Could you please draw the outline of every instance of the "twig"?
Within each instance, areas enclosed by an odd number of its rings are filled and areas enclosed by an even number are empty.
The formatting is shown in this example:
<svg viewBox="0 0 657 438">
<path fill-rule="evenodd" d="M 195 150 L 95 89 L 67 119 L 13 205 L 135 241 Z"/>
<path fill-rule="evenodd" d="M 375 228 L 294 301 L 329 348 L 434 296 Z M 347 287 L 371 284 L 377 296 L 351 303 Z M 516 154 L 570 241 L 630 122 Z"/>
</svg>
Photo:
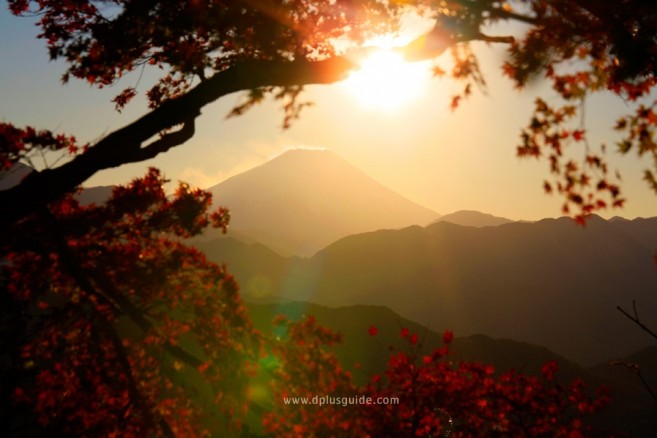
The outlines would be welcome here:
<svg viewBox="0 0 657 438">
<path fill-rule="evenodd" d="M 612 362 L 612 365 L 623 365 L 637 375 L 645 388 L 656 403 L 657 401 L 657 396 L 643 376 L 640 368 L 638 364 L 631 364 L 619 361 L 615 362 Z M 617 306 L 617 309 L 646 332 L 656 339 L 657 339 L 657 334 L 640 321 L 635 299 L 632 301 L 634 316 L 631 315 L 619 306 Z"/>
<path fill-rule="evenodd" d="M 648 383 L 645 379 L 638 364 L 634 363 L 629 363 L 621 361 L 612 361 L 611 365 L 619 366 L 623 366 L 629 370 L 639 378 L 647 392 L 650 394 L 651 398 L 657 402 L 657 395 L 653 391 Z"/>
<path fill-rule="evenodd" d="M 640 321 L 636 307 L 636 303 L 633 299 L 634 316 L 630 315 L 629 313 L 619 306 L 617 306 L 617 309 L 647 333 L 651 335 L 653 338 L 657 339 L 657 334 L 644 324 Z"/>
</svg>

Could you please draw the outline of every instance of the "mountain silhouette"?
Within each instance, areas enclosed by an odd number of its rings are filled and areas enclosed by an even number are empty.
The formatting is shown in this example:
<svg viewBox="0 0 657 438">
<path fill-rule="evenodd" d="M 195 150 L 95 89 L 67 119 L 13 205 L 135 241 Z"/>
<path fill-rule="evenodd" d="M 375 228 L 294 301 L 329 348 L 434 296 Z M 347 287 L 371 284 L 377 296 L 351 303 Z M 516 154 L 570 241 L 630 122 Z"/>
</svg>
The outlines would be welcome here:
<svg viewBox="0 0 657 438">
<path fill-rule="evenodd" d="M 25 176 L 26 176 L 34 170 L 31 166 L 20 162 L 16 162 L 9 170 L 3 171 L 0 172 L 0 190 L 5 190 L 15 186 L 19 184 Z"/>
<path fill-rule="evenodd" d="M 227 206 L 231 211 L 230 233 L 264 244 L 284 255 L 310 255 L 334 241 L 348 235 L 381 229 L 398 228 L 416 224 L 425 225 L 437 218 L 438 214 L 407 199 L 377 182 L 330 151 L 296 149 L 289 151 L 258 167 L 230 178 L 223 182 L 208 189 L 212 193 L 215 204 Z M 207 240 L 218 236 L 208 233 Z"/>
<path fill-rule="evenodd" d="M 444 215 L 437 219 L 434 223 L 441 222 L 448 222 L 459 225 L 476 227 L 497 226 L 513 222 L 512 220 L 505 218 L 496 216 L 489 214 L 471 210 L 461 210 L 456 212 Z"/>
<path fill-rule="evenodd" d="M 532 223 L 510 223 L 495 227 L 468 227 L 442 222 L 425 227 L 414 226 L 398 230 L 383 230 L 349 236 L 334 243 L 307 259 L 280 257 L 260 245 L 248 245 L 232 242 L 240 248 L 240 258 L 235 256 L 235 250 L 216 240 L 204 248 L 212 261 L 225 262 L 240 284 L 246 299 L 280 297 L 335 307 L 359 304 L 386 306 L 403 316 L 439 331 L 449 328 L 464 336 L 478 333 L 542 345 L 583 365 L 590 365 L 614 356 L 621 357 L 651 344 L 651 339 L 615 309 L 617 305 L 631 309 L 633 299 L 637 301 L 642 318 L 648 321 L 657 319 L 657 271 L 652 261 L 654 250 L 648 243 L 657 226 L 657 221 L 610 222 L 593 216 L 584 229 L 569 218 L 547 219 Z"/>
<path fill-rule="evenodd" d="M 91 186 L 93 187 L 83 188 L 76 196 L 81 205 L 95 204 L 99 205 L 104 203 L 108 200 L 112 193 L 114 186 Z M 10 170 L 4 172 L 0 172 L 0 190 L 5 190 L 17 185 L 30 173 L 34 171 L 33 167 L 17 161 Z"/>
<path fill-rule="evenodd" d="M 113 186 L 93 186 L 91 187 L 83 188 L 83 190 L 76 196 L 81 205 L 88 205 L 92 204 L 101 205 L 103 204 L 110 198 L 115 187 Z"/>
</svg>

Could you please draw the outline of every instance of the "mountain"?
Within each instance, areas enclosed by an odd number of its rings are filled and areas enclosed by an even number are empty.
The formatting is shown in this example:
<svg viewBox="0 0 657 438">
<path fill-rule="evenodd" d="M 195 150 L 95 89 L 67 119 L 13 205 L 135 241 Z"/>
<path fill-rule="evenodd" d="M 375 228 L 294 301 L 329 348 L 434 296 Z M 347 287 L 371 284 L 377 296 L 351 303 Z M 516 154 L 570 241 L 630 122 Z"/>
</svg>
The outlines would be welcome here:
<svg viewBox="0 0 657 438">
<path fill-rule="evenodd" d="M 10 188 L 19 184 L 23 178 L 33 171 L 33 168 L 21 162 L 17 162 L 9 171 L 0 172 L 0 190 L 5 190 Z"/>
<path fill-rule="evenodd" d="M 247 294 L 250 302 L 255 303 L 280 302 L 281 298 L 276 295 L 278 284 L 273 283 L 272 278 L 283 278 L 289 264 L 298 258 L 284 258 L 266 246 L 259 243 L 246 243 L 241 240 L 230 237 L 215 239 L 209 242 L 198 242 L 193 245 L 205 253 L 207 258 L 219 264 L 226 263 L 231 274 L 236 276 L 239 280 L 240 289 Z M 262 274 L 258 272 L 259 268 L 264 268 Z"/>
<path fill-rule="evenodd" d="M 515 222 L 506 218 L 494 216 L 490 214 L 469 210 L 461 210 L 456 212 L 444 215 L 437 219 L 434 223 L 441 222 L 448 222 L 459 225 L 466 226 L 476 227 L 497 226 L 513 222 Z"/>
<path fill-rule="evenodd" d="M 0 172 L 0 190 L 6 190 L 19 184 L 25 176 L 34 170 L 31 166 L 20 162 L 17 162 L 8 172 Z M 102 204 L 107 201 L 111 195 L 114 186 L 92 186 L 94 187 L 83 188 L 83 190 L 76 196 L 82 205 L 97 204 Z"/>
<path fill-rule="evenodd" d="M 231 214 L 230 229 L 266 245 L 282 254 L 310 255 L 334 241 L 348 235 L 381 229 L 399 228 L 415 224 L 426 225 L 438 217 L 437 213 L 410 201 L 372 179 L 336 155 L 328 151 L 298 149 L 289 151 L 260 166 L 231 178 L 207 190 L 212 192 L 215 203 L 229 207 Z M 209 233 L 207 240 L 217 236 Z"/>
<path fill-rule="evenodd" d="M 291 302 L 287 303 L 267 304 L 247 303 L 247 308 L 256 328 L 264 332 L 271 332 L 272 328 L 271 322 L 276 315 L 282 314 L 293 320 L 309 315 L 314 316 L 319 324 L 343 335 L 343 341 L 335 346 L 336 355 L 344 365 L 352 369 L 357 363 L 362 371 L 355 374 L 354 378 L 360 383 L 365 383 L 368 376 L 385 371 L 391 351 L 398 351 L 408 348 L 408 343 L 400 335 L 400 328 L 406 328 L 420 336 L 420 354 L 429 354 L 433 349 L 443 346 L 442 334 L 401 316 L 387 307 L 381 306 L 356 305 L 333 308 L 306 302 Z M 481 334 L 462 337 L 456 337 L 451 345 L 451 359 L 486 363 L 494 365 L 497 371 L 521 370 L 526 373 L 538 375 L 543 364 L 550 360 L 556 360 L 560 366 L 560 377 L 565 380 L 570 380 L 587 374 L 584 368 L 543 347 L 507 339 L 495 339 Z M 369 326 L 375 326 L 379 330 L 374 340 L 368 333 Z"/>
<path fill-rule="evenodd" d="M 87 205 L 94 204 L 99 205 L 103 204 L 110 198 L 114 188 L 114 186 L 95 186 L 91 187 L 85 188 L 76 196 L 81 205 Z"/>
<path fill-rule="evenodd" d="M 654 251 L 657 247 L 657 217 L 645 218 L 638 218 L 631 220 L 615 217 L 609 220 L 614 226 L 638 243 L 646 246 L 649 250 Z"/>
<path fill-rule="evenodd" d="M 260 246 L 240 244 L 240 258 L 234 256 L 229 248 L 215 251 L 210 259 L 225 263 L 240 284 L 245 297 L 264 296 L 311 302 L 333 307 L 361 304 L 387 306 L 404 317 L 440 331 L 448 328 L 463 336 L 481 333 L 494 337 L 514 339 L 544 346 L 581 364 L 588 365 L 613 357 L 621 357 L 651 344 L 635 325 L 615 309 L 617 305 L 631 309 L 633 299 L 637 301 L 642 320 L 657 320 L 656 270 L 652 260 L 654 251 L 640 236 L 646 224 L 642 221 L 629 221 L 624 228 L 594 216 L 583 229 L 568 218 L 547 219 L 532 223 L 511 223 L 496 227 L 468 227 L 442 222 L 425 227 L 414 226 L 398 230 L 383 230 L 350 236 L 335 242 L 308 259 L 279 257 Z M 209 246 L 222 247 L 220 240 Z"/>
</svg>

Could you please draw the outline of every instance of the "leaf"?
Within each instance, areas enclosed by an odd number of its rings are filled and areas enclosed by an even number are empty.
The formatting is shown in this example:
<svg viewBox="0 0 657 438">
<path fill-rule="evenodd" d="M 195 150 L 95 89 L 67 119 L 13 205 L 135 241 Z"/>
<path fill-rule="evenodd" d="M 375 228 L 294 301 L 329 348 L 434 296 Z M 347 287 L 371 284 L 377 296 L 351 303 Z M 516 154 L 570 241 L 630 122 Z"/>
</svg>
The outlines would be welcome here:
<svg viewBox="0 0 657 438">
<path fill-rule="evenodd" d="M 112 102 L 114 102 L 116 111 L 121 112 L 125 105 L 131 101 L 137 94 L 136 89 L 132 87 L 128 87 L 119 94 L 112 99 Z"/>
</svg>

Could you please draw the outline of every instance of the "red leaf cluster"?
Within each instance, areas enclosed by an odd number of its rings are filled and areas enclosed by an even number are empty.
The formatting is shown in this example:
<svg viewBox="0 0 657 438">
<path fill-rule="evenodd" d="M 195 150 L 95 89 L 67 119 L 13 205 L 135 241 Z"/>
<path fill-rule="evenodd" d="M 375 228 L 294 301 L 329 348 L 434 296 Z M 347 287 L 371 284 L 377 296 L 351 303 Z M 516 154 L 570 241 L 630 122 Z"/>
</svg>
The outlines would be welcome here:
<svg viewBox="0 0 657 438">
<path fill-rule="evenodd" d="M 38 130 L 32 127 L 18 128 L 10 123 L 0 122 L 0 171 L 8 170 L 12 167 L 20 160 L 25 159 L 29 160 L 34 154 L 39 154 L 45 151 L 58 151 L 62 150 L 72 155 L 76 154 L 82 150 L 86 150 L 87 146 L 80 147 L 77 143 L 75 137 L 61 134 L 56 134 L 47 130 Z"/>
<path fill-rule="evenodd" d="M 576 143 L 586 142 L 583 129 L 570 129 L 567 124 L 576 115 L 577 107 L 569 105 L 554 109 L 541 99 L 536 99 L 534 113 L 530 125 L 521 132 L 521 143 L 516 150 L 519 157 L 546 157 L 550 165 L 550 172 L 555 176 L 552 182 L 545 181 L 543 188 L 548 195 L 555 191 L 564 197 L 562 209 L 564 214 L 573 214 L 578 223 L 584 224 L 586 217 L 608 207 L 622 207 L 625 201 L 621 196 L 619 185 L 610 182 L 609 169 L 603 154 L 588 152 L 581 163 L 567 155 L 566 151 L 572 140 Z"/>
<path fill-rule="evenodd" d="M 322 0 L 311 2 L 286 1 L 233 3 L 225 1 L 149 2 L 126 0 L 115 0 L 107 4 L 90 0 L 37 0 L 9 0 L 9 9 L 14 14 L 39 14 L 40 37 L 47 42 L 51 59 L 65 59 L 70 66 L 62 79 L 66 82 L 72 76 L 101 87 L 111 85 L 128 72 L 151 66 L 164 72 L 160 80 L 147 94 L 153 107 L 184 92 L 195 79 L 204 79 L 208 73 L 221 72 L 240 62 L 259 60 L 289 61 L 296 59 L 324 59 L 336 53 L 335 41 L 347 38 L 358 43 L 390 27 L 402 5 L 371 0 L 352 2 Z M 127 88 L 114 99 L 117 109 L 121 109 L 135 94 L 134 88 Z"/>
<path fill-rule="evenodd" d="M 8 343 L 16 353 L 15 402 L 31 404 L 41 426 L 55 435 L 140 436 L 158 435 L 207 436 L 210 423 L 214 429 L 238 427 L 246 406 L 246 387 L 249 376 L 247 362 L 258 357 L 260 341 L 248 320 L 234 281 L 222 268 L 207 261 L 202 253 L 181 243 L 180 238 L 198 234 L 210 221 L 225 228 L 227 213 L 224 209 L 209 215 L 210 195 L 181 183 L 174 196 L 167 198 L 162 187 L 166 180 L 153 168 L 145 176 L 115 190 L 105 205 L 81 206 L 70 196 L 21 221 L 1 243 L 0 277 L 6 298 L 14 309 L 11 314 L 26 330 Z M 199 388 L 214 393 L 203 404 L 198 401 Z M 209 402 L 214 408 L 201 408 Z"/>
<path fill-rule="evenodd" d="M 499 373 L 490 365 L 468 362 L 452 362 L 448 346 L 454 334 L 447 330 L 443 335 L 444 345 L 419 358 L 418 335 L 402 327 L 401 336 L 408 341 L 411 351 L 391 354 L 384 376 L 374 375 L 368 384 L 360 386 L 353 383 L 350 373 L 342 368 L 328 348 L 335 339 L 307 318 L 297 323 L 285 322 L 288 336 L 280 342 L 277 352 L 282 360 L 274 382 L 275 398 L 274 411 L 264 416 L 263 425 L 266 431 L 277 436 L 300 437 L 309 435 L 324 436 L 441 436 L 453 434 L 457 436 L 545 436 L 580 437 L 588 434 L 582 418 L 608 405 L 609 398 L 605 390 L 601 388 L 594 397 L 589 395 L 581 381 L 575 381 L 568 385 L 561 385 L 556 378 L 558 366 L 553 360 L 542 367 L 541 376 L 525 375 L 514 371 Z M 321 405 L 312 402 L 313 396 L 331 396 L 334 401 Z M 306 403 L 288 403 L 292 397 L 306 398 Z M 302 336 L 304 343 L 296 342 Z"/>
</svg>

